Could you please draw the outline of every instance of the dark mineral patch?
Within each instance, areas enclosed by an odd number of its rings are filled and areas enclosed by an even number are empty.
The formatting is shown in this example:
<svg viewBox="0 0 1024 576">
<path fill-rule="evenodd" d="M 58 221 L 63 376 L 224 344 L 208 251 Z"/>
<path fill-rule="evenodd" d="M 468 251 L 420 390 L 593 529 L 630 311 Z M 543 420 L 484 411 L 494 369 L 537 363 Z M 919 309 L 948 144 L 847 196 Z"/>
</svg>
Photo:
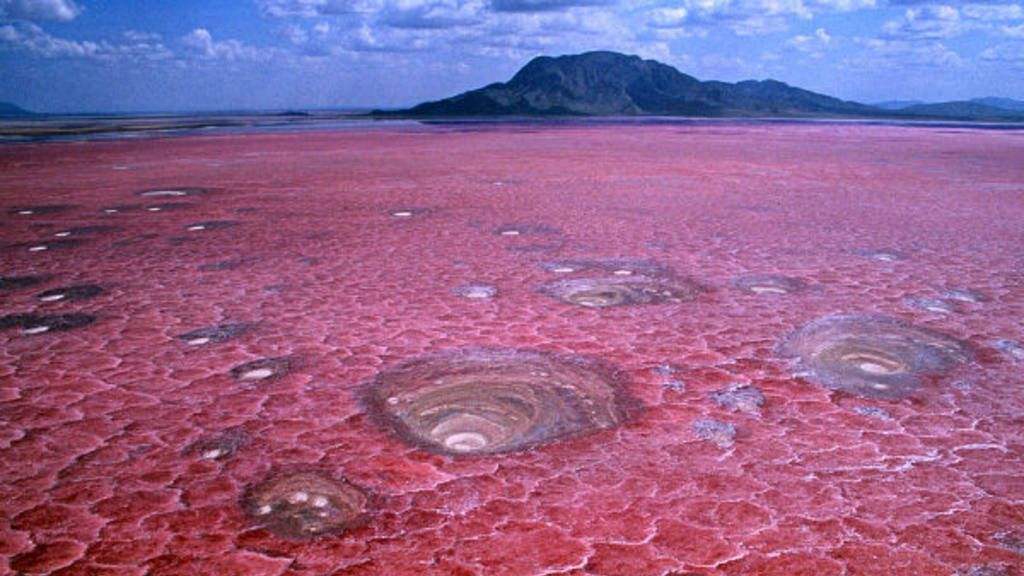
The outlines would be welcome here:
<svg viewBox="0 0 1024 576">
<path fill-rule="evenodd" d="M 22 206 L 11 208 L 7 211 L 9 215 L 20 216 L 49 215 L 64 212 L 69 210 L 74 207 L 70 205 L 35 205 L 33 206 Z"/>
<path fill-rule="evenodd" d="M 147 206 L 145 210 L 149 212 L 176 211 L 188 210 L 194 207 L 194 204 L 177 202 L 179 203 L 164 203 Z"/>
<path fill-rule="evenodd" d="M 882 262 L 895 262 L 905 259 L 905 257 L 902 253 L 892 250 L 882 250 L 862 250 L 857 252 L 859 256 Z"/>
<path fill-rule="evenodd" d="M 498 227 L 493 231 L 496 235 L 508 237 L 529 236 L 548 236 L 562 234 L 559 229 L 547 225 L 523 223 L 524 224 L 511 224 Z"/>
<path fill-rule="evenodd" d="M 309 539 L 342 532 L 359 526 L 368 521 L 370 512 L 370 499 L 363 490 L 342 478 L 334 478 L 319 472 L 298 472 L 275 475 L 249 488 L 243 498 L 242 505 L 249 517 L 261 527 L 282 538 L 297 539 Z"/>
<path fill-rule="evenodd" d="M 761 391 L 755 386 L 742 384 L 737 384 L 727 388 L 711 393 L 710 397 L 717 404 L 722 407 L 733 411 L 737 411 L 750 414 L 759 414 L 762 407 L 765 401 L 765 398 Z"/>
<path fill-rule="evenodd" d="M 73 227 L 56 233 L 53 235 L 60 238 L 69 237 L 84 236 L 105 234 L 120 230 L 121 229 L 115 226 L 99 225 L 91 225 L 87 226 Z"/>
<path fill-rule="evenodd" d="M 911 395 L 926 378 L 940 377 L 957 365 L 969 361 L 974 355 L 965 343 L 939 332 L 915 326 L 897 319 L 881 316 L 837 315 L 822 318 L 808 324 L 787 337 L 779 346 L 779 352 L 786 357 L 795 358 L 808 379 L 828 388 L 863 396 L 896 399 Z"/>
<path fill-rule="evenodd" d="M 48 276 L 36 275 L 27 275 L 25 276 L 0 276 L 0 290 L 13 290 L 31 287 L 42 283 L 48 279 Z"/>
<path fill-rule="evenodd" d="M 53 240 L 47 240 L 38 242 L 22 243 L 11 245 L 11 248 L 22 250 L 35 253 L 53 250 L 60 250 L 73 248 L 81 245 L 83 241 L 78 239 L 66 238 L 60 238 Z"/>
<path fill-rule="evenodd" d="M 1001 531 L 993 535 L 993 538 L 1000 546 L 1017 554 L 1024 555 L 1024 527 L 1018 529 Z"/>
<path fill-rule="evenodd" d="M 995 565 L 989 564 L 985 565 L 973 566 L 961 569 L 956 572 L 954 576 L 1013 576 L 1006 565 Z"/>
<path fill-rule="evenodd" d="M 693 422 L 692 429 L 695 435 L 699 438 L 706 441 L 712 442 L 721 448 L 726 449 L 732 447 L 735 441 L 736 433 L 736 428 L 732 424 L 711 419 L 701 419 Z"/>
<path fill-rule="evenodd" d="M 614 276 L 631 276 L 635 275 L 652 276 L 664 276 L 670 273 L 668 268 L 653 260 L 639 259 L 623 259 L 594 259 L 560 260 L 543 263 L 542 267 L 553 273 L 560 274 L 566 274 L 588 272 L 598 272 L 610 274 Z"/>
<path fill-rule="evenodd" d="M 206 460 L 221 460 L 229 458 L 249 442 L 249 437 L 242 428 L 232 428 L 224 431 L 219 434 L 202 437 L 187 447 L 184 453 L 189 456 L 193 455 Z"/>
<path fill-rule="evenodd" d="M 108 206 L 101 209 L 101 212 L 105 214 L 115 214 L 124 212 L 128 212 L 137 210 L 141 207 L 135 203 L 130 205 L 122 205 Z"/>
<path fill-rule="evenodd" d="M 876 407 L 862 406 L 858 406 L 853 409 L 857 414 L 868 417 L 884 420 L 891 420 L 892 416 L 886 410 Z"/>
<path fill-rule="evenodd" d="M 1022 345 L 1018 342 L 1007 339 L 999 339 L 992 343 L 993 346 L 1011 360 L 1016 361 L 1024 361 L 1024 345 Z"/>
<path fill-rule="evenodd" d="M 395 219 L 408 219 L 425 215 L 431 211 L 426 208 L 403 207 L 394 209 L 388 211 L 389 216 Z"/>
<path fill-rule="evenodd" d="M 943 291 L 942 296 L 949 300 L 967 303 L 979 303 L 988 301 L 988 297 L 982 293 L 971 289 L 961 288 L 953 288 Z"/>
<path fill-rule="evenodd" d="M 912 297 L 904 299 L 904 302 L 908 307 L 927 312 L 938 314 L 950 314 L 956 311 L 954 307 L 951 303 L 940 299 L 921 297 Z"/>
<path fill-rule="evenodd" d="M 253 260 L 245 259 L 236 259 L 234 260 L 227 260 L 213 263 L 203 264 L 198 266 L 198 270 L 203 272 L 222 271 L 228 271 L 237 269 L 251 263 Z"/>
<path fill-rule="evenodd" d="M 493 286 L 484 284 L 467 284 L 455 288 L 453 293 L 465 298 L 477 300 L 485 300 L 493 298 L 497 296 L 498 292 L 497 288 Z"/>
<path fill-rule="evenodd" d="M 186 230 L 194 232 L 196 231 L 215 230 L 230 228 L 238 225 L 238 222 L 234 221 L 204 221 L 191 224 L 186 227 Z"/>
<path fill-rule="evenodd" d="M 256 360 L 239 365 L 231 369 L 230 373 L 233 378 L 240 381 L 265 381 L 278 378 L 288 373 L 292 366 L 292 359 L 289 357 L 276 357 Z"/>
<path fill-rule="evenodd" d="M 802 291 L 806 289 L 807 285 L 805 281 L 801 279 L 779 275 L 747 275 L 734 279 L 734 285 L 739 289 L 748 292 L 760 295 L 780 295 L 794 293 Z"/>
<path fill-rule="evenodd" d="M 608 278 L 585 278 L 569 279 L 548 283 L 539 289 L 542 293 L 567 303 L 585 307 L 596 308 L 631 305 L 656 304 L 691 301 L 705 290 L 695 282 L 685 279 L 667 279 L 642 276 L 617 276 Z"/>
<path fill-rule="evenodd" d="M 237 337 L 247 332 L 252 329 L 253 325 L 248 323 L 228 323 L 219 325 L 197 329 L 176 336 L 177 339 L 181 340 L 190 345 L 201 345 L 213 343 L 221 343 Z"/>
<path fill-rule="evenodd" d="M 80 328 L 92 324 L 97 318 L 91 315 L 74 313 L 72 314 L 46 315 L 26 314 L 16 314 L 0 317 L 0 329 L 21 328 L 25 334 L 38 334 L 49 332 L 65 331 Z"/>
<path fill-rule="evenodd" d="M 38 294 L 37 299 L 43 302 L 68 301 L 74 301 L 91 299 L 103 293 L 102 287 L 92 284 L 79 284 L 47 290 Z"/>
<path fill-rule="evenodd" d="M 634 402 L 626 395 L 619 371 L 582 358 L 522 350 L 473 349 L 448 352 L 414 359 L 383 372 L 367 387 L 366 399 L 370 412 L 405 441 L 432 451 L 452 455 L 491 454 L 518 451 L 563 438 L 616 427 L 627 419 Z"/>
<path fill-rule="evenodd" d="M 162 188 L 153 188 L 137 192 L 136 195 L 149 198 L 172 197 L 201 196 L 208 193 L 209 189 L 198 187 L 166 187 Z"/>
</svg>

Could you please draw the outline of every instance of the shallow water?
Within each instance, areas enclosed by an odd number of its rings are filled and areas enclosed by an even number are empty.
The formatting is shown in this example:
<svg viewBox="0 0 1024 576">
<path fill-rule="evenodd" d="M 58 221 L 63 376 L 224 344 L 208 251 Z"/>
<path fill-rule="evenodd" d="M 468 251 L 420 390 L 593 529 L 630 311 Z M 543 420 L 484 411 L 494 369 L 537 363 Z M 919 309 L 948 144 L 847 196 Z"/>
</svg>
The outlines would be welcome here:
<svg viewBox="0 0 1024 576">
<path fill-rule="evenodd" d="M 1024 139 L 1016 132 L 832 124 L 689 126 L 670 125 L 394 129 L 0 146 L 3 260 L 0 372 L 0 554 L 7 570 L 28 574 L 594 574 L 1017 575 L 1024 560 L 1024 346 Z M 431 378 L 402 377 L 400 390 L 426 394 L 409 419 L 429 442 L 395 427 L 402 398 L 369 397 L 425 362 Z M 500 358 L 511 366 L 469 378 L 462 367 L 454 389 L 437 358 Z M 583 297 L 561 298 L 566 282 L 592 290 Z M 899 394 L 863 394 L 874 384 L 898 386 Z M 664 286 L 686 286 L 686 297 L 658 296 Z"/>
</svg>

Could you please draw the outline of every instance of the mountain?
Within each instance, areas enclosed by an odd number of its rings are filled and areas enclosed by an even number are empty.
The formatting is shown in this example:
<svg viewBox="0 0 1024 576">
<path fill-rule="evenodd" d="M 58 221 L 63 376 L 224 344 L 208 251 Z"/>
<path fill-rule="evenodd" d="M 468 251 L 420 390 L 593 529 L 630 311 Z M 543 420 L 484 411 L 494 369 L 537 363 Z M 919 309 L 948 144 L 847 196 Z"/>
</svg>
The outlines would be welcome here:
<svg viewBox="0 0 1024 576">
<path fill-rule="evenodd" d="M 891 101 L 887 101 L 872 103 L 872 106 L 885 110 L 899 110 L 913 106 L 918 105 L 926 104 L 926 102 L 918 100 L 893 100 Z"/>
<path fill-rule="evenodd" d="M 577 55 L 535 58 L 506 83 L 496 83 L 446 99 L 424 103 L 407 110 L 393 111 L 374 111 L 375 115 L 423 116 L 431 117 L 517 115 L 679 115 L 702 116 L 802 116 L 872 115 L 882 110 L 804 90 L 773 80 L 732 83 L 712 81 L 703 82 L 657 61 L 611 52 L 589 52 Z"/>
<path fill-rule="evenodd" d="M 980 120 L 1019 120 L 1024 119 L 1024 109 L 1018 111 L 984 104 L 975 99 L 970 101 L 957 101 L 915 105 L 897 111 L 901 115 L 940 118 Z"/>
<path fill-rule="evenodd" d="M 13 104 L 5 102 L 0 102 L 0 117 L 9 118 L 27 117 L 36 116 L 37 114 L 21 108 Z"/>
<path fill-rule="evenodd" d="M 971 102 L 995 108 L 1018 112 L 1024 112 L 1024 101 L 1007 98 L 993 97 L 986 97 L 982 98 L 976 98 L 969 101 Z"/>
</svg>

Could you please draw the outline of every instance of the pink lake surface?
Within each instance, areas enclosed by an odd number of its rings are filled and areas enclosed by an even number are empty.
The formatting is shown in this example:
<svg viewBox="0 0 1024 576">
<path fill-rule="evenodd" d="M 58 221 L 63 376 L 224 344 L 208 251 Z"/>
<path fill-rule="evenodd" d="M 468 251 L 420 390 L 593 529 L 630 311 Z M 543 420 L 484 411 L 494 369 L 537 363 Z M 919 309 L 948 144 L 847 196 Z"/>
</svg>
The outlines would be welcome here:
<svg viewBox="0 0 1024 576">
<path fill-rule="evenodd" d="M 458 130 L 435 128 L 12 145 L 0 147 L 3 277 L 40 276 L 37 285 L 4 285 L 2 314 L 91 314 L 92 324 L 43 332 L 13 321 L 0 334 L 0 571 L 15 574 L 104 575 L 801 575 L 1012 576 L 1024 574 L 1024 159 L 1024 132 L 829 125 L 509 126 Z M 638 407 L 622 425 L 503 454 L 454 457 L 412 446 L 367 413 L 361 393 L 382 370 L 427 354 L 476 347 L 531 350 L 592 358 L 617 369 Z M 963 340 L 973 357 L 901 399 L 878 399 L 829 390 L 807 378 L 777 351 L 780 340 L 810 321 L 834 314 L 883 314 Z M 242 505 L 247 489 L 292 470 L 345 479 L 368 495 L 365 521 L 338 533 L 296 540 L 269 531 Z M 706 287 L 693 301 L 594 309 L 565 304 L 539 290 L 560 277 L 552 262 L 605 259 L 645 261 Z M 804 281 L 806 289 L 787 294 L 756 294 L 736 288 L 736 279 L 751 274 L 783 275 Z M 718 402 L 713 394 L 742 384 L 760 391 L 764 403 L 737 407 Z M 190 343 L 180 335 L 230 322 L 249 325 L 230 337 Z M 82 284 L 102 287 L 94 297 L 39 299 L 45 291 Z M 143 197 L 140 190 L 207 187 L 203 195 Z M 266 358 L 284 359 L 248 379 L 233 368 Z M 465 298 L 465 285 L 493 286 L 491 298 Z M 718 436 L 699 433 L 708 420 L 718 424 Z"/>
</svg>

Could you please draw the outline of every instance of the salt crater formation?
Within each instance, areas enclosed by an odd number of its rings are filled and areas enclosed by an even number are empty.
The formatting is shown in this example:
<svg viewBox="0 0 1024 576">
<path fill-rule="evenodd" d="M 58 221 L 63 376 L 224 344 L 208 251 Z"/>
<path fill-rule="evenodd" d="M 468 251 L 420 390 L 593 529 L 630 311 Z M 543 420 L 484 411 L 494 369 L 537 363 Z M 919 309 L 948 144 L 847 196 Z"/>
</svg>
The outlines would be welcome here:
<svg viewBox="0 0 1024 576">
<path fill-rule="evenodd" d="M 460 350 L 417 358 L 381 373 L 368 388 L 367 401 L 371 412 L 405 441 L 432 451 L 453 455 L 492 454 L 517 451 L 562 438 L 616 427 L 627 419 L 631 403 L 615 370 L 582 358 L 522 350 Z"/>
</svg>

